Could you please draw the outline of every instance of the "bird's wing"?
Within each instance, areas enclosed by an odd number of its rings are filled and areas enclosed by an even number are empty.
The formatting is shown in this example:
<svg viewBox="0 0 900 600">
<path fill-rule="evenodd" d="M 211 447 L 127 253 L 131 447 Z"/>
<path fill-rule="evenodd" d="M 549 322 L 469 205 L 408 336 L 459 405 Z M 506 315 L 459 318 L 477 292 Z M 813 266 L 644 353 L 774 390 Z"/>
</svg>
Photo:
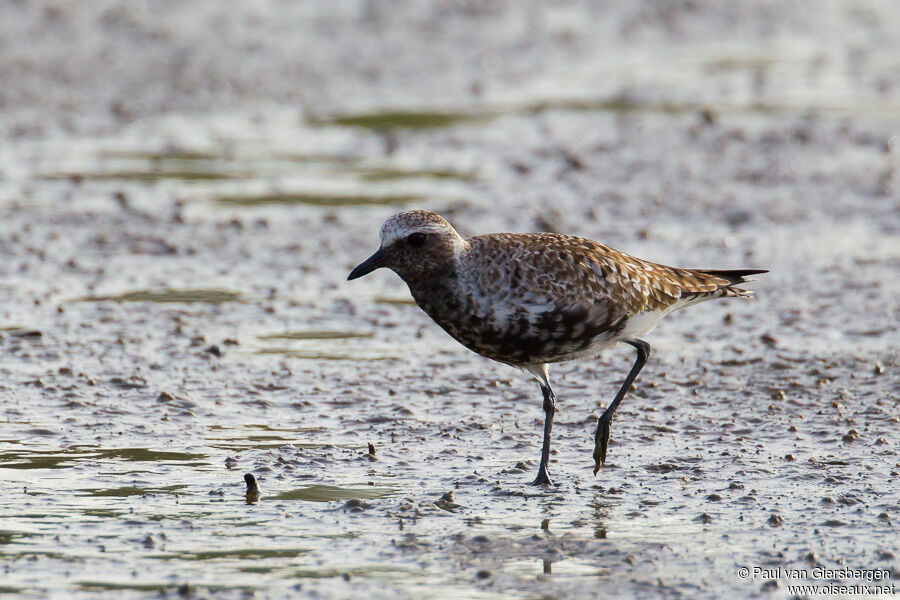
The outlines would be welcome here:
<svg viewBox="0 0 900 600">
<path fill-rule="evenodd" d="M 713 281 L 705 282 L 688 272 L 641 260 L 588 239 L 547 233 L 539 234 L 494 234 L 471 239 L 481 246 L 475 255 L 480 263 L 475 272 L 490 273 L 478 283 L 491 298 L 507 298 L 518 303 L 526 299 L 537 305 L 545 305 L 547 310 L 564 310 L 574 306 L 591 307 L 599 302 L 609 305 L 611 312 L 622 315 L 632 315 L 648 310 L 664 309 L 676 303 L 687 288 L 697 292 L 717 289 Z M 719 284 L 726 284 L 726 280 L 718 279 Z"/>
<path fill-rule="evenodd" d="M 586 349 L 599 340 L 614 337 L 630 317 L 646 312 L 666 312 L 721 291 L 721 296 L 733 282 L 718 273 L 674 268 L 642 260 L 588 239 L 549 233 L 537 234 L 492 234 L 470 238 L 469 267 L 465 271 L 471 279 L 462 286 L 471 291 L 466 304 L 479 326 L 479 339 L 482 347 L 491 347 L 493 354 L 511 362 L 550 360 Z"/>
</svg>

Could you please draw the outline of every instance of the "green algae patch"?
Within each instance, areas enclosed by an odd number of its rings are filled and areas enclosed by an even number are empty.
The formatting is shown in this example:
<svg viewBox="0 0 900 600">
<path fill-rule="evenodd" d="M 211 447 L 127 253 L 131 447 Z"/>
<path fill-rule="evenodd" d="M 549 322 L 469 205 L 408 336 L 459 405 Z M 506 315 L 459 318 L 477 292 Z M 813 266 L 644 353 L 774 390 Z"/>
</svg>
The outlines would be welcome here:
<svg viewBox="0 0 900 600">
<path fill-rule="evenodd" d="M 293 577 L 304 579 L 326 579 L 349 576 L 354 577 L 371 577 L 386 578 L 399 577 L 417 573 L 414 569 L 390 565 L 373 565 L 361 567 L 352 567 L 345 569 L 332 568 L 318 569 L 301 569 L 293 572 Z"/>
<path fill-rule="evenodd" d="M 415 301 L 410 297 L 404 298 L 390 297 L 380 296 L 376 296 L 372 301 L 377 304 L 396 305 L 404 305 L 415 306 Z"/>
<path fill-rule="evenodd" d="M 0 469 L 50 469 L 69 468 L 74 461 L 85 460 L 115 459 L 133 462 L 174 462 L 197 466 L 204 464 L 201 459 L 205 458 L 204 454 L 152 450 L 144 448 L 129 448 L 107 449 L 84 447 L 73 447 L 61 451 L 21 450 L 16 450 L 0 454 Z"/>
<path fill-rule="evenodd" d="M 23 538 L 28 538 L 33 537 L 34 534 L 18 531 L 4 530 L 0 530 L 0 545 L 5 545 L 13 543 L 16 540 Z"/>
<path fill-rule="evenodd" d="M 379 131 L 397 129 L 408 129 L 419 130 L 443 128 L 461 124 L 488 120 L 492 115 L 485 113 L 460 111 L 394 110 L 396 111 L 380 111 L 368 113 L 345 114 L 311 120 L 311 124 L 361 128 Z"/>
<path fill-rule="evenodd" d="M 353 170 L 362 179 L 373 182 L 409 179 L 427 179 L 459 181 L 468 182 L 474 181 L 478 178 L 474 173 L 461 171 L 438 169 L 408 169 L 385 167 L 360 167 Z"/>
<path fill-rule="evenodd" d="M 140 496 L 150 494 L 171 494 L 187 487 L 186 485 L 172 485 L 168 486 L 142 488 L 131 486 L 127 486 L 103 489 L 82 489 L 81 492 L 85 492 L 87 496 L 102 497 L 121 497 Z"/>
<path fill-rule="evenodd" d="M 332 207 L 403 205 L 422 200 L 420 196 L 404 194 L 371 195 L 367 194 L 340 194 L 328 192 L 287 192 L 259 195 L 239 195 L 223 196 L 215 198 L 215 202 L 225 205 L 242 206 L 293 205 L 302 205 Z"/>
<path fill-rule="evenodd" d="M 171 169 L 149 170 L 127 170 L 103 172 L 63 172 L 49 173 L 36 175 L 36 178 L 46 180 L 67 180 L 76 182 L 87 181 L 135 181 L 147 183 L 152 183 L 167 180 L 198 181 L 213 181 L 234 179 L 237 175 L 205 170 Z"/>
<path fill-rule="evenodd" d="M 190 162 L 199 161 L 209 162 L 229 159 L 226 156 L 210 152 L 172 150 L 149 151 L 105 151 L 100 153 L 100 157 L 111 158 L 134 159 L 139 159 L 151 161 L 186 161 Z"/>
<path fill-rule="evenodd" d="M 201 289 L 181 290 L 177 289 L 149 290 L 140 290 L 111 295 L 93 295 L 75 299 L 74 302 L 123 302 L 174 303 L 199 303 L 214 304 L 243 302 L 242 295 L 236 292 L 219 289 L 212 288 L 208 289 Z"/>
<path fill-rule="evenodd" d="M 375 352 L 357 350 L 355 346 L 349 343 L 355 340 L 372 338 L 374 334 L 370 332 L 353 332 L 337 330 L 308 330 L 304 331 L 291 331 L 280 333 L 261 335 L 256 338 L 263 343 L 252 352 L 260 355 L 275 354 L 301 359 L 339 361 L 373 361 L 394 359 L 398 356 Z M 285 342 L 291 345 L 271 345 L 278 342 Z M 321 342 L 335 342 L 332 344 L 325 344 Z"/>
<path fill-rule="evenodd" d="M 160 592 L 164 592 L 172 586 L 164 583 L 122 583 L 91 581 L 83 581 L 76 584 L 83 591 L 113 591 Z"/>
<path fill-rule="evenodd" d="M 246 549 L 236 549 L 170 553 L 150 556 L 153 558 L 167 560 L 181 560 L 200 561 L 226 559 L 257 559 L 280 558 L 295 558 L 307 554 L 311 550 L 304 548 L 284 548 L 280 549 L 262 548 L 250 548 Z"/>
<path fill-rule="evenodd" d="M 276 354 L 294 358 L 312 360 L 341 361 L 353 361 L 357 362 L 370 361 L 392 360 L 400 358 L 395 355 L 371 354 L 345 353 L 331 352 L 315 350 L 307 350 L 283 347 L 270 347 L 256 350 L 253 353 L 261 355 Z"/>
<path fill-rule="evenodd" d="M 74 454 L 70 454 L 52 451 L 14 451 L 12 452 L 0 453 L 0 469 L 51 469 L 64 468 L 70 465 L 64 464 L 79 459 L 80 455 Z"/>
<path fill-rule="evenodd" d="M 365 333 L 331 330 L 309 330 L 307 331 L 292 331 L 275 334 L 260 335 L 257 339 L 264 340 L 335 340 L 344 339 L 371 338 L 374 334 L 370 332 Z"/>
<path fill-rule="evenodd" d="M 372 486 L 356 488 L 325 485 L 315 485 L 287 491 L 266 498 L 273 500 L 296 500 L 316 502 L 323 502 L 339 500 L 360 499 L 374 499 L 386 497 L 394 494 L 397 490 L 391 487 L 377 486 Z"/>
<path fill-rule="evenodd" d="M 105 518 L 118 518 L 125 514 L 120 511 L 113 510 L 107 509 L 85 509 L 81 512 L 86 516 Z"/>
<path fill-rule="evenodd" d="M 137 462 L 173 462 L 186 463 L 195 461 L 207 457 L 204 454 L 168 451 L 160 451 L 143 448 L 120 448 L 118 449 L 100 449 L 96 450 L 97 458 L 121 459 L 121 460 Z"/>
</svg>

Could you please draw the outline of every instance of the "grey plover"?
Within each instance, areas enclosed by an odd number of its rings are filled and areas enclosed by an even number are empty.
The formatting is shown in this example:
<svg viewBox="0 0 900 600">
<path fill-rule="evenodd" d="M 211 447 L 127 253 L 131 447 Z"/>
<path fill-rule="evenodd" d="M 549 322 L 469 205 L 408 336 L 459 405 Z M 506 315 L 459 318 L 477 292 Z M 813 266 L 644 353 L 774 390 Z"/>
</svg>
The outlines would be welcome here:
<svg viewBox="0 0 900 600">
<path fill-rule="evenodd" d="M 398 214 L 385 221 L 380 230 L 380 249 L 350 272 L 348 280 L 356 279 L 384 266 L 394 271 L 406 282 L 417 305 L 458 342 L 480 355 L 523 370 L 534 376 L 541 386 L 545 416 L 542 450 L 535 485 L 550 485 L 548 467 L 552 424 L 557 400 L 548 377 L 548 364 L 589 357 L 620 342 L 634 347 L 638 356 L 620 389 L 598 420 L 593 453 L 595 475 L 605 461 L 612 418 L 628 389 L 649 358 L 650 345 L 640 338 L 652 330 L 664 316 L 675 310 L 715 298 L 751 296 L 752 292 L 734 286 L 748 281 L 747 276 L 768 272 L 756 269 L 716 270 L 675 268 L 639 259 L 588 239 L 553 233 L 514 234 L 504 233 L 477 235 L 464 240 L 447 221 L 433 212 L 416 210 Z"/>
</svg>

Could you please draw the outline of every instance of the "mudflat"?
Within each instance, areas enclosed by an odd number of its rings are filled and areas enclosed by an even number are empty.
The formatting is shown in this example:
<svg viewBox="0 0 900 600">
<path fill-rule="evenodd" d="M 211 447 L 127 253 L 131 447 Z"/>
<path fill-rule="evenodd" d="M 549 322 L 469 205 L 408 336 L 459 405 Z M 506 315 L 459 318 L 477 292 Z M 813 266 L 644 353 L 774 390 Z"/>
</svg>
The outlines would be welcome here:
<svg viewBox="0 0 900 600">
<path fill-rule="evenodd" d="M 803 595 L 788 585 L 896 584 L 900 506 L 900 422 L 897 315 L 900 263 L 900 20 L 891 1 L 817 6 L 700 2 L 677 4 L 505 3 L 284 5 L 275 1 L 239 4 L 95 2 L 47 7 L 37 2 L 6 3 L 0 26 L 0 515 L 0 591 L 15 597 L 156 597 L 160 594 L 221 598 L 446 598 L 743 597 Z M 606 466 L 592 476 L 593 428 L 633 359 L 627 347 L 553 370 L 559 405 L 554 428 L 553 489 L 532 489 L 543 419 L 540 396 L 529 377 L 463 350 L 416 308 L 399 278 L 383 270 L 348 287 L 346 273 L 375 249 L 379 223 L 404 207 L 436 210 L 465 235 L 495 231 L 557 231 L 589 237 L 640 257 L 685 268 L 769 268 L 752 301 L 715 301 L 670 316 L 648 337 L 655 353 L 617 413 Z M 260 499 L 247 504 L 243 473 L 259 480 Z"/>
</svg>

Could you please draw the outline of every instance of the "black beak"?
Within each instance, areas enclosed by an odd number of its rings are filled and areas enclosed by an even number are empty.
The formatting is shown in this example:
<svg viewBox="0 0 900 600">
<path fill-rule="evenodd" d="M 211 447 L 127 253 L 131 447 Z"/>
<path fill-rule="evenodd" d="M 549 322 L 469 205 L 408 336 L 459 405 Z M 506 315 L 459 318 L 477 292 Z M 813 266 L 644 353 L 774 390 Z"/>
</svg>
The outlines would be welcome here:
<svg viewBox="0 0 900 600">
<path fill-rule="evenodd" d="M 377 269 L 385 266 L 388 260 L 387 254 L 383 249 L 379 248 L 380 249 L 362 263 L 355 267 L 348 276 L 348 281 L 353 280 L 368 274 Z"/>
</svg>

